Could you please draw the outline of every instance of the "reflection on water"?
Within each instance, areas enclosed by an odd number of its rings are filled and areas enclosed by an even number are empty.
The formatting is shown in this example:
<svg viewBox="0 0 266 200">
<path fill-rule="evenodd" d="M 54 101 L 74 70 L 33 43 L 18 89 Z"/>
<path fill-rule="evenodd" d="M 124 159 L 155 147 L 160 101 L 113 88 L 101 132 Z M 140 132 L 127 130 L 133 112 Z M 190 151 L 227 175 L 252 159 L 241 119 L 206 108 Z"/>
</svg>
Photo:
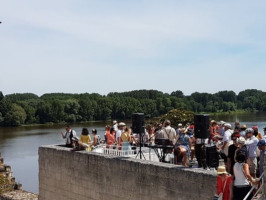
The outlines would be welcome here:
<svg viewBox="0 0 266 200">
<path fill-rule="evenodd" d="M 65 142 L 61 137 L 60 131 L 64 131 L 64 125 L 52 125 L 48 126 L 21 127 L 11 128 L 0 128 L 0 151 L 4 160 L 6 164 L 10 165 L 14 176 L 17 182 L 21 183 L 23 189 L 31 192 L 38 193 L 38 150 L 39 146 L 43 145 L 54 144 L 62 144 Z M 221 120 L 232 123 L 236 121 L 239 121 L 245 124 L 249 127 L 255 125 L 259 126 L 259 131 L 263 133 L 262 129 L 266 126 L 266 112 L 262 113 L 224 115 L 211 116 L 211 119 L 215 119 L 217 121 Z M 83 127 L 87 127 L 89 129 L 90 133 L 93 128 L 97 129 L 100 136 L 103 138 L 104 132 L 104 128 L 106 124 L 111 124 L 111 122 L 91 122 L 84 124 L 78 124 L 72 125 L 72 129 L 76 131 L 79 136 Z M 127 124 L 131 125 L 129 120 Z"/>
</svg>

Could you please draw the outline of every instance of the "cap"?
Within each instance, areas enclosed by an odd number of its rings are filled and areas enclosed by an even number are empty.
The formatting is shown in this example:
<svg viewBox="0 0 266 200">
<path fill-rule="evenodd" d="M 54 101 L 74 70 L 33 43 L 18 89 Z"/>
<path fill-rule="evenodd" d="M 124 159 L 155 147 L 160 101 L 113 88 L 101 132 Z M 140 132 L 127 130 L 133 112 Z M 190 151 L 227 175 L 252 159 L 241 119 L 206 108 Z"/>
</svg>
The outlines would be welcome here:
<svg viewBox="0 0 266 200">
<path fill-rule="evenodd" d="M 252 126 L 253 131 L 254 130 L 258 130 L 258 126 Z"/>
<path fill-rule="evenodd" d="M 252 128 L 247 128 L 245 131 L 245 133 L 252 133 L 253 135 L 254 131 Z"/>
<path fill-rule="evenodd" d="M 259 147 L 266 145 L 266 144 L 265 140 L 259 140 L 258 144 L 256 145 Z"/>
<path fill-rule="evenodd" d="M 266 130 L 266 127 L 264 127 L 263 130 Z"/>
</svg>

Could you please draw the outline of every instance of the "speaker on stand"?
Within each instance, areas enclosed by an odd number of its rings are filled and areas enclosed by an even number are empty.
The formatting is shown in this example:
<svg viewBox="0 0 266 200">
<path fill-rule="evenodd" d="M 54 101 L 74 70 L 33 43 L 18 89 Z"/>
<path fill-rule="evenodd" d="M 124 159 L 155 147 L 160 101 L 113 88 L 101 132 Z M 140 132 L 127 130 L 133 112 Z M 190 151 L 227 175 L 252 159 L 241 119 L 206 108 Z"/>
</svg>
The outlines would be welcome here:
<svg viewBox="0 0 266 200">
<path fill-rule="evenodd" d="M 143 154 L 141 148 L 143 144 L 141 143 L 143 143 L 143 139 L 145 132 L 145 118 L 144 113 L 133 113 L 132 116 L 132 132 L 138 134 L 139 134 L 139 147 L 140 149 L 138 153 L 137 154 L 136 159 L 140 154 L 140 158 L 141 160 L 143 155 L 144 159 L 146 159 Z"/>
</svg>

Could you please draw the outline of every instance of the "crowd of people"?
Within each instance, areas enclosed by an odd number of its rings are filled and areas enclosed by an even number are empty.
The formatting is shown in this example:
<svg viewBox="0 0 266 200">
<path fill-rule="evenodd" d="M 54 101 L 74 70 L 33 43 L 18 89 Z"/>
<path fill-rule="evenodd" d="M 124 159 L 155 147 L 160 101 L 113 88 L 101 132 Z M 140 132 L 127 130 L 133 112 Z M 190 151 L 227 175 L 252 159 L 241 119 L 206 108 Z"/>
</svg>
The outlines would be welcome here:
<svg viewBox="0 0 266 200">
<path fill-rule="evenodd" d="M 263 130 L 264 134 L 259 133 L 258 126 L 249 127 L 236 121 L 233 126 L 223 121 L 217 122 L 211 119 L 209 129 L 209 137 L 204 139 L 203 144 L 206 146 L 211 146 L 215 148 L 219 157 L 224 163 L 219 162 L 216 167 L 218 176 L 217 179 L 217 195 L 223 193 L 223 200 L 232 199 L 237 200 L 243 198 L 251 188 L 251 184 L 258 183 L 258 178 L 263 172 L 264 156 L 266 145 L 264 135 L 266 135 L 266 126 Z M 113 121 L 112 125 L 106 125 L 105 129 L 104 140 L 101 140 L 96 129 L 92 129 L 92 139 L 87 128 L 83 128 L 80 139 L 74 130 L 67 126 L 65 134 L 62 131 L 62 137 L 66 139 L 66 146 L 71 147 L 75 150 L 86 150 L 90 151 L 104 141 L 106 148 L 114 148 L 122 150 L 127 150 L 134 146 L 138 146 L 140 142 L 144 145 L 155 145 L 157 139 L 168 139 L 174 150 L 166 153 L 174 153 L 174 164 L 188 166 L 190 161 L 197 160 L 198 167 L 204 167 L 204 162 L 197 148 L 202 149 L 202 138 L 195 137 L 194 130 L 194 123 L 184 125 L 180 123 L 176 129 L 171 126 L 170 120 L 166 120 L 161 124 L 150 124 L 146 125 L 144 133 L 140 134 L 133 133 L 132 129 L 123 122 Z"/>
</svg>

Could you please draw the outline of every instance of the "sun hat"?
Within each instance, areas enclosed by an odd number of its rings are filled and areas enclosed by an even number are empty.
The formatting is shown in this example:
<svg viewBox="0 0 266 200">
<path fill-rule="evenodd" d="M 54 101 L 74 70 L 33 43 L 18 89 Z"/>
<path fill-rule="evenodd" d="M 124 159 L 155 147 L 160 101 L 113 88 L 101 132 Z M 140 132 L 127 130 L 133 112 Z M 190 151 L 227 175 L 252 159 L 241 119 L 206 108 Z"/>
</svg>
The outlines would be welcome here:
<svg viewBox="0 0 266 200">
<path fill-rule="evenodd" d="M 242 129 L 246 129 L 248 127 L 244 124 L 239 127 Z"/>
<path fill-rule="evenodd" d="M 244 145 L 246 141 L 244 137 L 241 137 L 237 138 L 237 143 L 239 144 L 243 144 Z"/>
<path fill-rule="evenodd" d="M 258 144 L 256 145 L 259 147 L 264 146 L 266 144 L 265 140 L 259 140 Z"/>
<path fill-rule="evenodd" d="M 117 125 L 120 126 L 118 127 L 125 126 L 127 125 L 123 122 L 121 122 Z"/>
<path fill-rule="evenodd" d="M 226 127 L 230 129 L 232 128 L 231 124 L 227 123 L 226 124 L 225 122 L 224 127 Z"/>
<path fill-rule="evenodd" d="M 225 166 L 219 166 L 217 170 L 217 173 L 218 175 L 223 174 L 227 174 Z"/>
</svg>

